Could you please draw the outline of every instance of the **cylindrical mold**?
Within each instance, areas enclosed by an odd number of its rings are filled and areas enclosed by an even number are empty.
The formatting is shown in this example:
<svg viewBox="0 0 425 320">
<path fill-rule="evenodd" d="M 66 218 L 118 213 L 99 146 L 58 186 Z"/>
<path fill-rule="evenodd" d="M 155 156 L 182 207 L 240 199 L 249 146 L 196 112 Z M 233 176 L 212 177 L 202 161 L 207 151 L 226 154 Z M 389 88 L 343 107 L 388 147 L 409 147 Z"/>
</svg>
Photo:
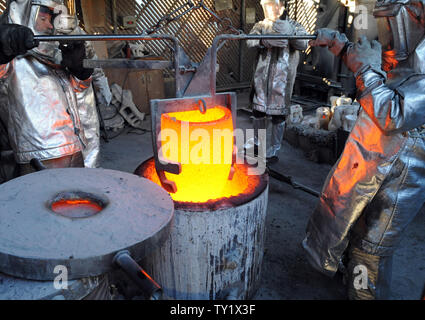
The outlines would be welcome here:
<svg viewBox="0 0 425 320">
<path fill-rule="evenodd" d="M 165 299 L 196 300 L 247 299 L 251 298 L 260 285 L 261 269 L 264 249 L 265 229 L 268 195 L 268 175 L 264 174 L 256 177 L 248 176 L 246 171 L 247 167 L 237 165 L 234 180 L 247 179 L 247 183 L 251 185 L 250 193 L 244 192 L 239 195 L 201 203 L 175 202 L 175 215 L 173 225 L 165 243 L 155 252 L 142 261 L 143 268 L 162 286 Z M 153 170 L 149 166 L 148 161 L 136 170 L 136 174 L 148 177 Z"/>
</svg>

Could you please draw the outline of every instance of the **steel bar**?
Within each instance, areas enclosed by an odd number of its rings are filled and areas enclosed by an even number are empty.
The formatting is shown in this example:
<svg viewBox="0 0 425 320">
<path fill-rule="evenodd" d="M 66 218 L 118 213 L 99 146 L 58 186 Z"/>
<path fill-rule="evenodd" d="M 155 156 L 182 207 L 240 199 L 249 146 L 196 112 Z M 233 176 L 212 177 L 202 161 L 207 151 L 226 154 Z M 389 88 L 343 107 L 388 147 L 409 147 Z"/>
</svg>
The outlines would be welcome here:
<svg viewBox="0 0 425 320">
<path fill-rule="evenodd" d="M 288 184 L 292 186 L 294 189 L 298 189 L 310 194 L 316 197 L 320 197 L 320 192 L 317 191 L 309 187 L 303 185 L 294 181 L 292 177 L 288 176 L 286 176 L 268 167 L 268 171 L 270 176 L 275 179 Z"/>
<path fill-rule="evenodd" d="M 84 59 L 83 64 L 84 68 L 101 68 L 105 69 L 112 68 L 135 69 L 154 70 L 162 70 L 167 68 L 172 67 L 172 63 L 170 61 L 158 60 L 142 60 L 120 59 L 109 59 L 105 60 L 95 59 L 97 60 L 91 59 Z"/>
<path fill-rule="evenodd" d="M 177 40 L 174 36 L 165 34 L 153 34 L 149 35 L 143 34 L 102 34 L 92 35 L 82 34 L 80 35 L 38 35 L 34 36 L 34 39 L 40 41 L 111 41 L 118 40 L 125 41 L 148 40 L 169 40 L 177 43 Z"/>
<path fill-rule="evenodd" d="M 119 265 L 134 282 L 139 287 L 149 300 L 160 300 L 162 296 L 162 288 L 147 274 L 131 256 L 129 251 L 125 250 L 116 254 L 112 262 Z"/>
<path fill-rule="evenodd" d="M 159 40 L 165 40 L 173 42 L 174 60 L 174 64 L 176 83 L 176 97 L 182 97 L 182 93 L 180 89 L 180 83 L 182 82 L 180 72 L 179 74 L 180 65 L 181 49 L 177 38 L 171 35 L 163 34 L 153 34 L 149 35 L 143 34 L 103 34 L 99 35 L 63 35 L 41 36 L 35 36 L 34 39 L 38 41 L 133 41 L 142 40 L 146 41 Z"/>
</svg>

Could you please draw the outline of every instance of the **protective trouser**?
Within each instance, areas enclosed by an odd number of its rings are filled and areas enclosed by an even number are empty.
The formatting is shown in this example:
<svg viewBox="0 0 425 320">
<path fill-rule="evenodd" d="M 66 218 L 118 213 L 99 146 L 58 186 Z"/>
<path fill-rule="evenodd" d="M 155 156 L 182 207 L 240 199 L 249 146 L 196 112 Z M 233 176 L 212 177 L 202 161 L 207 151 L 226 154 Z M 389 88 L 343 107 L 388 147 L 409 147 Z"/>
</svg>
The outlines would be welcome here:
<svg viewBox="0 0 425 320">
<path fill-rule="evenodd" d="M 367 290 L 357 290 L 349 289 L 349 296 L 355 299 L 388 299 L 390 294 L 390 287 L 392 271 L 392 257 L 400 242 L 404 231 L 420 210 L 425 200 L 425 187 L 424 183 L 425 169 L 423 162 L 425 158 L 425 139 L 412 130 L 405 151 L 401 153 L 373 199 L 365 209 L 351 232 L 350 243 L 355 249 L 350 249 L 349 254 L 352 260 L 349 264 L 353 269 L 358 265 L 366 266 L 370 285 Z M 352 282 L 348 284 L 353 286 Z"/>
<path fill-rule="evenodd" d="M 259 152 L 258 151 L 260 147 L 261 142 L 259 136 L 259 130 L 267 130 L 267 116 L 257 111 L 254 111 L 253 114 L 254 115 L 253 120 L 254 138 L 248 139 L 244 146 L 245 150 L 249 150 L 253 148 L 254 148 L 254 155 L 257 156 Z"/>
<path fill-rule="evenodd" d="M 75 167 L 79 167 L 84 168 L 84 161 L 82 152 L 74 153 L 76 154 L 55 159 L 47 160 L 42 161 L 42 163 L 47 169 L 64 168 Z M 36 168 L 33 168 L 31 164 L 20 164 L 19 166 L 20 176 L 36 172 Z"/>
<path fill-rule="evenodd" d="M 267 149 L 266 157 L 267 159 L 271 158 L 276 157 L 278 152 L 281 148 L 281 146 L 286 125 L 286 121 L 279 121 L 282 119 L 278 118 L 272 118 L 272 125 L 271 138 L 270 145 Z"/>
<path fill-rule="evenodd" d="M 386 300 L 390 298 L 390 290 L 392 274 L 392 268 L 393 256 L 377 256 L 369 254 L 353 246 L 348 249 L 348 260 L 346 273 L 347 279 L 347 288 L 348 298 L 351 300 Z"/>
</svg>

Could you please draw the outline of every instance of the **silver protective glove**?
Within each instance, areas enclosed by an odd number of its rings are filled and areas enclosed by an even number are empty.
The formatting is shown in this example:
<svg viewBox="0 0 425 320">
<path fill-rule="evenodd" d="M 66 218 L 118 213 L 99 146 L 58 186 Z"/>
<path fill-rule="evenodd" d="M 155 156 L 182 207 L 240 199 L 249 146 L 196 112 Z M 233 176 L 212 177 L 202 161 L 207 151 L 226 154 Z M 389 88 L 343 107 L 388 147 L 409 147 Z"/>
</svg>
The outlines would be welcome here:
<svg viewBox="0 0 425 320">
<path fill-rule="evenodd" d="M 278 20 L 273 23 L 272 29 L 274 34 L 279 35 L 277 34 L 288 35 L 292 35 L 295 31 L 293 26 L 291 25 L 289 21 L 285 20 Z M 277 47 L 284 48 L 288 46 L 289 45 L 289 41 L 284 39 L 279 39 L 277 40 L 262 40 L 262 44 L 266 47 L 268 48 Z"/>
<path fill-rule="evenodd" d="M 386 75 L 382 69 L 382 46 L 378 41 L 374 40 L 371 42 L 365 37 L 367 36 L 362 36 L 357 43 L 350 43 L 347 48 L 342 58 L 344 62 L 350 70 L 354 73 L 355 77 L 363 73 L 367 70 L 371 69 L 377 73 L 381 74 L 384 76 Z"/>
<path fill-rule="evenodd" d="M 270 40 L 265 39 L 261 40 L 262 45 L 268 48 L 278 47 L 280 48 L 284 48 L 288 46 L 288 40 L 280 39 L 274 40 Z"/>
<path fill-rule="evenodd" d="M 339 56 L 344 50 L 349 43 L 349 41 L 345 34 L 342 34 L 337 31 L 327 28 L 323 28 L 316 31 L 317 37 L 315 40 L 310 40 L 309 43 L 310 47 L 315 47 L 319 46 L 324 47 L 328 47 L 329 51 L 331 51 L 335 56 Z"/>
<path fill-rule="evenodd" d="M 27 27 L 21 25 L 13 24 L 0 24 L 0 64 L 5 64 L 13 60 L 16 56 L 25 54 L 29 50 L 37 46 L 39 42 L 34 40 L 34 35 L 31 29 Z"/>
</svg>

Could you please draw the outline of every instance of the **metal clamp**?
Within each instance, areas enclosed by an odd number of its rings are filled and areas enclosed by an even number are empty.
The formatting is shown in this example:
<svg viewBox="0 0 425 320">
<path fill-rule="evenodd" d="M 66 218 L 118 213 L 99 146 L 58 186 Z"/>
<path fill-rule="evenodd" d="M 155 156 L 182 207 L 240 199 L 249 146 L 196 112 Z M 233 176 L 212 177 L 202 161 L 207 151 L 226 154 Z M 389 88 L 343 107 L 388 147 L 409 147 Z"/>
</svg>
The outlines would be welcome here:
<svg viewBox="0 0 425 320">
<path fill-rule="evenodd" d="M 204 99 L 199 99 L 198 103 L 199 111 L 202 113 L 200 114 L 205 114 L 207 112 L 207 108 L 206 103 Z"/>
</svg>

